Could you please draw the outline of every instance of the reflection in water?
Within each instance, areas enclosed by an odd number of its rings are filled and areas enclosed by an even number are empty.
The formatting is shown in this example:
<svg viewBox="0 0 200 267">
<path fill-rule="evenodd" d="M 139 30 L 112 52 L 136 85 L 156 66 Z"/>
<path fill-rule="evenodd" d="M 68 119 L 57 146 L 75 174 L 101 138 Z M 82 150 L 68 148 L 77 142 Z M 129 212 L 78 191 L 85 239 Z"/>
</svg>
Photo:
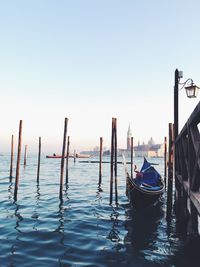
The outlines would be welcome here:
<svg viewBox="0 0 200 267">
<path fill-rule="evenodd" d="M 20 227 L 20 223 L 23 219 L 23 218 L 20 214 L 19 210 L 20 206 L 15 202 L 14 203 L 15 207 L 15 211 L 14 214 L 16 218 L 16 222 L 15 227 L 14 227 L 17 233 L 16 238 L 15 236 L 16 244 L 15 243 L 11 246 L 10 253 L 11 256 L 9 257 L 10 259 L 10 263 L 9 263 L 10 265 L 8 266 L 14 266 L 14 260 L 17 249 L 17 242 L 19 239 L 19 237 L 21 233 Z"/>
<path fill-rule="evenodd" d="M 97 190 L 99 193 L 104 191 L 103 190 L 101 187 L 101 184 L 99 184 Z"/>
<path fill-rule="evenodd" d="M 116 209 L 118 208 L 116 207 L 117 208 L 113 208 L 113 212 L 111 213 L 110 218 L 112 225 L 110 232 L 108 234 L 107 239 L 109 239 L 112 243 L 112 249 L 114 249 L 113 251 L 119 252 L 119 250 L 120 252 L 123 248 L 124 250 L 123 237 L 122 233 L 120 233 L 121 225 L 120 226 L 121 221 L 119 219 L 120 216 Z"/>
<path fill-rule="evenodd" d="M 64 242 L 65 236 L 64 225 L 66 214 L 65 215 L 66 207 L 65 209 L 63 198 L 61 199 L 60 200 L 58 212 L 58 224 L 59 222 L 57 229 L 55 231 L 59 233 L 60 236 L 59 241 L 60 245 L 63 247 L 65 246 Z M 69 186 L 66 184 L 65 190 L 64 192 L 65 200 L 67 201 L 69 200 L 68 193 Z M 63 256 L 62 256 L 58 259 L 59 265 L 59 266 L 63 266 L 62 260 L 63 262 Z M 65 254 L 64 252 L 63 255 Z"/>
<path fill-rule="evenodd" d="M 32 164 L 24 175 L 20 188 L 23 192 L 19 201 L 13 204 L 14 183 L 8 183 L 8 177 L 4 177 L 1 182 L 1 238 L 0 266 L 47 266 L 51 267 L 58 266 L 111 266 L 140 267 L 173 266 L 180 267 L 195 266 L 188 263 L 191 258 L 180 250 L 180 240 L 177 236 L 174 217 L 168 225 L 164 217 L 165 207 L 153 207 L 153 212 L 131 210 L 125 195 L 125 185 L 124 169 L 121 169 L 121 175 L 124 179 L 119 179 L 119 207 L 109 205 L 109 179 L 105 179 L 104 184 L 99 186 L 94 178 L 98 176 L 98 170 L 93 164 L 85 166 L 79 165 L 74 166 L 72 161 L 70 172 L 72 177 L 70 181 L 70 192 L 67 186 L 63 186 L 63 199 L 59 202 L 58 196 L 58 178 L 60 170 L 60 163 L 54 160 L 45 162 L 40 184 L 35 185 L 35 166 L 36 158 L 32 157 Z M 111 170 L 108 168 L 108 178 Z M 71 201 L 69 201 L 68 192 L 70 195 Z"/>
<path fill-rule="evenodd" d="M 110 218 L 112 223 L 112 227 L 109 233 L 107 238 L 113 242 L 116 243 L 118 243 L 120 240 L 119 232 L 120 233 L 118 229 L 118 218 L 119 214 L 113 207 L 113 212 L 111 213 Z"/>
<path fill-rule="evenodd" d="M 35 220 L 35 225 L 34 223 L 33 229 L 37 231 L 37 228 L 39 216 L 39 211 L 38 213 L 40 198 L 41 194 L 40 193 L 40 188 L 39 183 L 37 183 L 36 188 L 36 197 L 35 195 L 36 200 L 35 207 L 33 211 L 33 213 L 31 217 Z"/>
<path fill-rule="evenodd" d="M 99 185 L 97 189 L 96 195 L 96 199 L 98 203 L 98 205 L 100 205 L 102 200 L 102 195 L 101 194 L 103 191 L 101 187 L 101 185 Z"/>
<path fill-rule="evenodd" d="M 58 214 L 59 218 L 58 222 L 59 222 L 58 228 L 55 231 L 59 233 L 60 237 L 59 239 L 59 243 L 64 247 L 64 241 L 65 237 L 64 228 L 64 211 L 63 200 L 60 200 Z M 59 264 L 59 266 L 63 266 L 62 263 L 62 258 L 61 256 L 58 260 Z M 67 192 L 67 188 L 65 192 L 66 194 Z"/>
<path fill-rule="evenodd" d="M 8 199 L 11 200 L 13 199 L 13 185 L 14 185 L 11 181 L 8 188 Z"/>
<path fill-rule="evenodd" d="M 63 198 L 61 199 L 60 200 L 58 214 L 58 219 L 59 217 L 58 223 L 59 221 L 58 228 L 55 230 L 61 234 L 60 243 L 62 245 L 64 245 L 64 219 L 65 213 L 64 215 L 65 211 L 64 202 Z M 66 184 L 64 194 L 66 202 L 67 201 L 69 200 L 68 194 L 68 190 L 69 188 L 68 184 Z"/>
<path fill-rule="evenodd" d="M 14 205 L 16 206 L 15 212 L 16 220 L 16 224 L 15 228 L 18 233 L 21 233 L 20 227 L 20 223 L 23 219 L 24 218 L 20 215 L 19 208 L 20 207 L 15 201 Z M 18 239 L 17 237 L 16 239 Z"/>
<path fill-rule="evenodd" d="M 67 184 L 65 184 L 65 188 L 64 192 L 65 194 L 64 195 L 67 200 L 69 199 L 68 195 L 69 185 Z"/>
<path fill-rule="evenodd" d="M 160 203 L 159 205 L 150 207 L 148 209 L 144 210 L 138 210 L 130 209 L 126 211 L 126 213 L 127 219 L 126 217 L 125 227 L 128 232 L 126 236 L 124 241 L 128 249 L 130 247 L 136 251 L 141 252 L 139 251 L 144 251 L 145 249 L 152 250 L 153 246 L 158 234 L 157 229 L 159 225 L 160 221 L 163 216 L 163 211 Z"/>
<path fill-rule="evenodd" d="M 62 237 L 60 241 L 61 244 L 63 244 L 64 234 L 64 210 L 63 201 L 60 201 L 59 206 L 58 215 L 59 221 L 58 219 L 59 223 L 58 228 L 56 230 L 57 232 L 62 233 L 63 233 Z"/>
</svg>

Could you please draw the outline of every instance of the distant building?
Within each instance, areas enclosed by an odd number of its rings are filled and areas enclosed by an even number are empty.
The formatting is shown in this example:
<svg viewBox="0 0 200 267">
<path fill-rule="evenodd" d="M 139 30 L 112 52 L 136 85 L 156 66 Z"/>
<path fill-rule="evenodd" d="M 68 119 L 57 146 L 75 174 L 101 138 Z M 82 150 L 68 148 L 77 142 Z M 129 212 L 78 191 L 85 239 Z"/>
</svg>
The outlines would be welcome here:
<svg viewBox="0 0 200 267">
<path fill-rule="evenodd" d="M 155 144 L 155 143 L 152 137 L 151 137 L 146 145 L 143 141 L 141 146 L 139 140 L 137 146 L 133 146 L 133 157 L 164 157 L 164 144 Z M 123 155 L 126 157 L 130 157 L 131 155 L 131 142 L 132 134 L 130 126 L 130 124 L 129 124 L 126 141 L 126 148 L 120 149 L 117 150 L 118 157 Z M 81 151 L 81 154 L 85 154 L 93 156 L 99 156 L 100 150 L 99 152 L 100 149 L 97 145 L 93 150 L 87 151 Z M 103 156 L 109 156 L 110 154 L 110 150 L 105 147 L 103 149 Z"/>
<path fill-rule="evenodd" d="M 151 138 L 148 142 L 148 144 L 144 144 L 144 142 L 143 141 L 143 145 L 139 145 L 134 147 L 135 155 L 137 157 L 163 157 L 164 155 L 164 144 L 155 144 L 155 143 L 152 137 Z"/>
<path fill-rule="evenodd" d="M 142 144 L 143 145 L 139 145 L 134 147 L 135 155 L 137 157 L 148 157 L 148 153 L 149 147 L 148 145 Z"/>
</svg>

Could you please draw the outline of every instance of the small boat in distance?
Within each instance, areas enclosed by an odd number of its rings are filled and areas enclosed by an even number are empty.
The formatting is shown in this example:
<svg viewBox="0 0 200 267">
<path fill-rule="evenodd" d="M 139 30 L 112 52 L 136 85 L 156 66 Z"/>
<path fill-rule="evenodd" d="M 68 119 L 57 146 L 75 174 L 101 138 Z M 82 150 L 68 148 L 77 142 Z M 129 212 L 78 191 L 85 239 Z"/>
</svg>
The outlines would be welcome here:
<svg viewBox="0 0 200 267">
<path fill-rule="evenodd" d="M 129 173 L 127 171 L 127 188 L 126 192 L 129 199 L 131 203 L 134 207 L 143 207 L 147 206 L 152 205 L 159 201 L 162 194 L 163 194 L 164 190 L 164 183 L 162 179 L 160 174 L 157 171 L 152 165 L 156 165 L 157 164 L 149 163 L 144 157 L 144 161 L 140 171 L 135 170 L 136 174 L 135 178 L 130 177 Z"/>
<path fill-rule="evenodd" d="M 62 158 L 62 155 L 56 155 L 55 153 L 52 155 L 46 155 L 46 158 Z M 65 157 L 66 159 L 66 156 Z"/>
<path fill-rule="evenodd" d="M 91 158 L 91 156 L 90 155 L 76 154 L 75 153 L 75 157 L 72 153 L 71 155 L 70 153 L 69 158 L 75 158 L 73 157 L 80 158 Z M 62 158 L 62 155 L 58 155 L 54 153 L 53 155 L 46 155 L 46 158 Z M 65 154 L 65 159 L 67 157 Z"/>
</svg>

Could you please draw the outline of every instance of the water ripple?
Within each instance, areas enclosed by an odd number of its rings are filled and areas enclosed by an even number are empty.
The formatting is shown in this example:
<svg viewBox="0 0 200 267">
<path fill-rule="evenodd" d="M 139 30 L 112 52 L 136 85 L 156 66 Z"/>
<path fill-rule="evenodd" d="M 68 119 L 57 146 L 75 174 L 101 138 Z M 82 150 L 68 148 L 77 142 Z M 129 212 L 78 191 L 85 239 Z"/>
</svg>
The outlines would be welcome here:
<svg viewBox="0 0 200 267">
<path fill-rule="evenodd" d="M 39 185 L 36 180 L 37 156 L 29 155 L 26 167 L 21 166 L 18 194 L 18 199 L 15 203 L 13 199 L 14 185 L 14 177 L 11 182 L 9 178 L 9 156 L 2 156 L 2 168 L 0 180 L 0 240 L 1 244 L 0 259 L 0 266 L 19 267 L 25 266 L 30 267 L 37 265 L 41 267 L 72 266 L 91 266 L 95 267 L 116 266 L 134 266 L 141 267 L 172 266 L 180 263 L 184 266 L 181 252 L 182 242 L 175 229 L 175 221 L 171 221 L 171 225 L 167 225 L 165 218 L 166 209 L 165 202 L 166 196 L 164 196 L 163 202 L 158 209 L 154 209 L 150 213 L 138 212 L 131 208 L 125 195 L 125 180 L 123 166 L 119 166 L 118 174 L 119 196 L 119 205 L 109 205 L 109 189 L 110 171 L 108 163 L 103 168 L 102 186 L 98 187 L 98 164 L 84 164 L 69 162 L 69 183 L 63 187 L 63 199 L 59 199 L 60 160 L 41 158 L 41 172 Z M 141 163 L 141 159 L 137 159 L 137 164 Z M 160 171 L 163 167 L 161 160 Z"/>
</svg>

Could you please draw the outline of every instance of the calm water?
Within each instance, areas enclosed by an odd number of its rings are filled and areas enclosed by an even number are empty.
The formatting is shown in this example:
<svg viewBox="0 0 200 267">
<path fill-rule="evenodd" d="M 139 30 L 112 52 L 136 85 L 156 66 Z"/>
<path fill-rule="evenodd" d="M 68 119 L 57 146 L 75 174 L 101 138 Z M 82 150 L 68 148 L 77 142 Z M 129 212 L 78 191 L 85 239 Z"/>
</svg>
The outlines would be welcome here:
<svg viewBox="0 0 200 267">
<path fill-rule="evenodd" d="M 40 267 L 47 266 L 94 266 L 98 267 L 107 266 L 135 266 L 139 267 L 152 266 L 200 266 L 195 264 L 196 260 L 186 253 L 183 247 L 183 239 L 177 231 L 174 218 L 169 225 L 165 220 L 166 208 L 166 196 L 163 197 L 163 203 L 150 211 L 136 211 L 130 207 L 125 192 L 125 178 L 123 166 L 118 164 L 119 202 L 119 207 L 109 205 L 109 164 L 103 164 L 102 191 L 98 191 L 98 164 L 74 163 L 71 159 L 69 165 L 69 183 L 63 195 L 63 201 L 59 202 L 59 187 L 60 159 L 46 159 L 44 155 L 41 160 L 41 172 L 39 186 L 36 182 L 37 162 L 37 156 L 28 156 L 26 169 L 22 165 L 20 171 L 20 180 L 17 203 L 13 203 L 14 180 L 10 184 L 9 177 L 9 166 L 10 156 L 0 155 L 0 205 L 1 209 L 0 216 L 0 267 L 9 266 L 36 266 Z M 158 169 L 163 174 L 163 159 L 151 159 L 159 164 Z M 142 159 L 136 159 L 136 163 L 140 166 Z"/>
</svg>

